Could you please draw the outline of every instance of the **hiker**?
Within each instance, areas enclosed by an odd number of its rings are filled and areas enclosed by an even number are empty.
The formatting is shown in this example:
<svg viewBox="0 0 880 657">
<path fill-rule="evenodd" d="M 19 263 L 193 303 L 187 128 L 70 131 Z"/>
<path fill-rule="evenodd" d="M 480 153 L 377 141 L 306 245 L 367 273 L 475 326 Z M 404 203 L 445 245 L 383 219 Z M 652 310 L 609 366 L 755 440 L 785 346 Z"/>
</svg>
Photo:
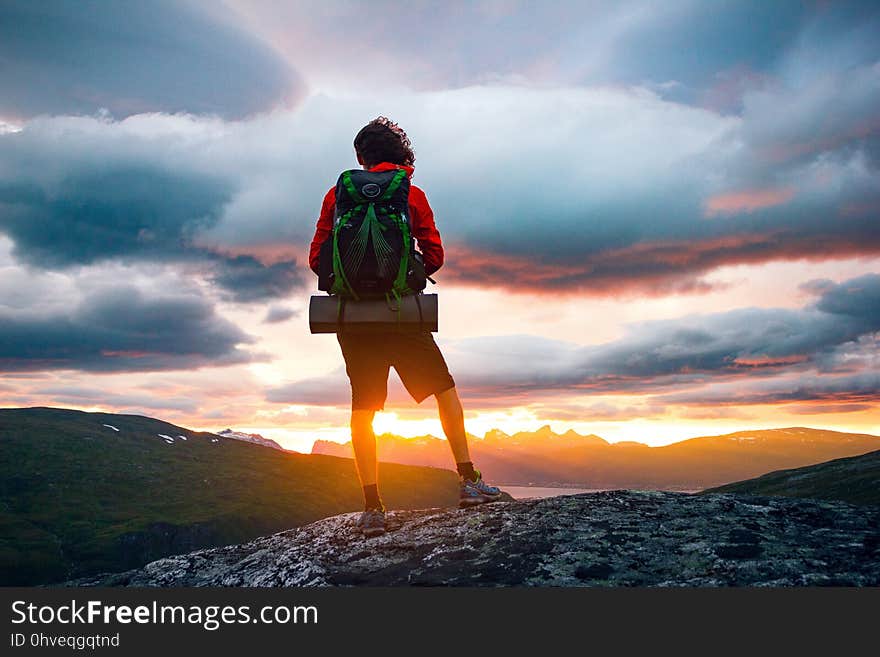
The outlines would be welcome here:
<svg viewBox="0 0 880 657">
<path fill-rule="evenodd" d="M 431 395 L 436 398 L 441 423 L 454 457 L 460 480 L 460 507 L 466 507 L 496 500 L 502 494 L 499 488 L 486 484 L 470 459 L 462 409 L 452 376 L 431 332 L 337 333 L 351 387 L 351 436 L 357 471 L 364 492 L 365 508 L 357 523 L 366 537 L 385 533 L 385 509 L 378 490 L 376 442 L 372 424 L 375 412 L 383 410 L 387 395 L 387 382 L 390 366 L 394 367 L 410 395 L 418 404 Z M 442 266 L 444 255 L 441 239 L 435 225 L 432 210 L 423 191 L 408 182 L 413 175 L 415 158 L 409 138 L 399 125 L 381 116 L 370 122 L 359 131 L 354 140 L 357 162 L 367 172 L 405 172 L 396 175 L 395 192 L 401 181 L 408 194 L 404 201 L 409 217 L 404 229 L 410 231 L 421 252 L 413 254 L 424 267 L 424 276 L 429 276 Z M 338 194 L 358 193 L 351 184 L 351 175 L 342 174 L 339 184 L 325 195 L 310 250 L 310 267 L 319 276 L 330 268 L 326 260 L 334 255 L 338 258 L 340 249 L 326 248 L 332 246 Z M 353 296 L 360 287 L 358 280 L 350 281 L 343 275 L 334 290 L 342 294 L 349 288 Z M 381 241 L 393 231 L 382 229 Z M 366 194 L 374 193 L 368 184 L 362 187 Z M 351 199 L 342 198 L 339 203 L 351 205 Z M 388 212 L 388 207 L 380 206 L 378 212 Z M 379 257 L 378 250 L 373 259 L 374 267 Z M 412 292 L 404 283 L 402 290 Z M 380 198 L 390 198 L 390 192 Z"/>
</svg>

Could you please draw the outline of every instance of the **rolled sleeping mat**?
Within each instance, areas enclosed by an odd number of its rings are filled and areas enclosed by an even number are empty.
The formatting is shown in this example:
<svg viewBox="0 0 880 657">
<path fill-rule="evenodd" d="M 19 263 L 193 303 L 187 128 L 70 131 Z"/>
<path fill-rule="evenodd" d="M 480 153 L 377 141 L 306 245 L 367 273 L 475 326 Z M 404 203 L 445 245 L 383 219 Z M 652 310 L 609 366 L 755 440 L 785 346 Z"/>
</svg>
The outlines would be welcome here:
<svg viewBox="0 0 880 657">
<path fill-rule="evenodd" d="M 336 296 L 316 295 L 311 297 L 309 308 L 309 321 L 311 333 L 335 333 L 342 332 L 351 333 L 427 331 L 434 332 L 438 331 L 438 300 L 436 294 L 418 294 L 401 297 L 399 301 L 395 299 L 346 300 Z"/>
</svg>

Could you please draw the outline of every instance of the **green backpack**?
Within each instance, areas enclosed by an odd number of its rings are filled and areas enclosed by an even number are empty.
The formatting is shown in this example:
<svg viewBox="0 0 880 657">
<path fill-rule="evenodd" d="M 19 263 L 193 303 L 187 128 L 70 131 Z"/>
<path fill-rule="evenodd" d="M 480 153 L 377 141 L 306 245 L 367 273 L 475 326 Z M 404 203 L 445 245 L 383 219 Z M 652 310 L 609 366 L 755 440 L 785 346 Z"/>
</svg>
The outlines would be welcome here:
<svg viewBox="0 0 880 657">
<path fill-rule="evenodd" d="M 408 202 L 410 183 L 406 173 L 402 168 L 390 171 L 372 172 L 361 170 L 347 170 L 339 176 L 335 192 L 336 199 L 333 229 L 330 236 L 322 246 L 319 263 L 319 289 L 345 299 L 396 298 L 421 292 L 425 288 L 426 278 L 421 254 L 415 250 Z"/>
</svg>

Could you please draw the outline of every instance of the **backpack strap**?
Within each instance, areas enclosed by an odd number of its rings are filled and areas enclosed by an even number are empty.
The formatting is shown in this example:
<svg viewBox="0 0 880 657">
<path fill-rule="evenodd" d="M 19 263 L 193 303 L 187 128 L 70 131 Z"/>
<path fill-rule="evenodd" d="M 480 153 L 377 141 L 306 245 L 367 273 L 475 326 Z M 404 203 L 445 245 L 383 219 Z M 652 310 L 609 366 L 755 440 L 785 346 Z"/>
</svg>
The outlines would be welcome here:
<svg viewBox="0 0 880 657">
<path fill-rule="evenodd" d="M 398 271 L 392 286 L 396 296 L 400 296 L 407 295 L 412 293 L 406 282 L 408 268 L 411 256 L 412 240 L 409 224 L 410 223 L 401 216 L 396 214 L 396 218 L 399 227 L 403 235 L 403 252 L 400 259 Z"/>
<path fill-rule="evenodd" d="M 345 226 L 352 213 L 345 213 L 334 227 L 332 235 L 333 245 L 332 255 L 333 259 L 334 278 L 330 293 L 342 297 L 347 292 L 351 294 L 355 300 L 360 299 L 348 280 L 345 274 L 339 249 L 338 238 L 338 233 L 341 228 Z"/>
<path fill-rule="evenodd" d="M 385 191 L 380 200 L 385 201 L 389 200 L 399 187 L 406 175 L 406 171 L 402 169 L 398 169 Z"/>
<path fill-rule="evenodd" d="M 344 188 L 345 188 L 352 200 L 359 204 L 367 201 L 358 191 L 351 180 L 351 171 L 348 170 L 343 173 L 341 177 Z"/>
</svg>

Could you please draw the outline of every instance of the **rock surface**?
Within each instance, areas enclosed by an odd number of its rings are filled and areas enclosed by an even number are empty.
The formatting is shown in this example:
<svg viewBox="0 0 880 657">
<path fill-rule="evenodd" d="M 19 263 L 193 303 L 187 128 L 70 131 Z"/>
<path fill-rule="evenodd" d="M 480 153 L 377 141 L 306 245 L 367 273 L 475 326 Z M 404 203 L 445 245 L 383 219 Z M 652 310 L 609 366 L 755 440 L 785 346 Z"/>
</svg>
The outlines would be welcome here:
<svg viewBox="0 0 880 657">
<path fill-rule="evenodd" d="M 838 502 L 728 495 L 697 496 L 665 492 L 611 491 L 543 499 L 496 503 L 468 510 L 440 509 L 390 512 L 388 534 L 365 540 L 353 526 L 358 514 L 340 515 L 246 543 L 157 560 L 140 569 L 69 582 L 75 586 L 343 586 L 382 585 L 691 586 L 880 586 L 880 508 L 857 507 Z"/>
</svg>

